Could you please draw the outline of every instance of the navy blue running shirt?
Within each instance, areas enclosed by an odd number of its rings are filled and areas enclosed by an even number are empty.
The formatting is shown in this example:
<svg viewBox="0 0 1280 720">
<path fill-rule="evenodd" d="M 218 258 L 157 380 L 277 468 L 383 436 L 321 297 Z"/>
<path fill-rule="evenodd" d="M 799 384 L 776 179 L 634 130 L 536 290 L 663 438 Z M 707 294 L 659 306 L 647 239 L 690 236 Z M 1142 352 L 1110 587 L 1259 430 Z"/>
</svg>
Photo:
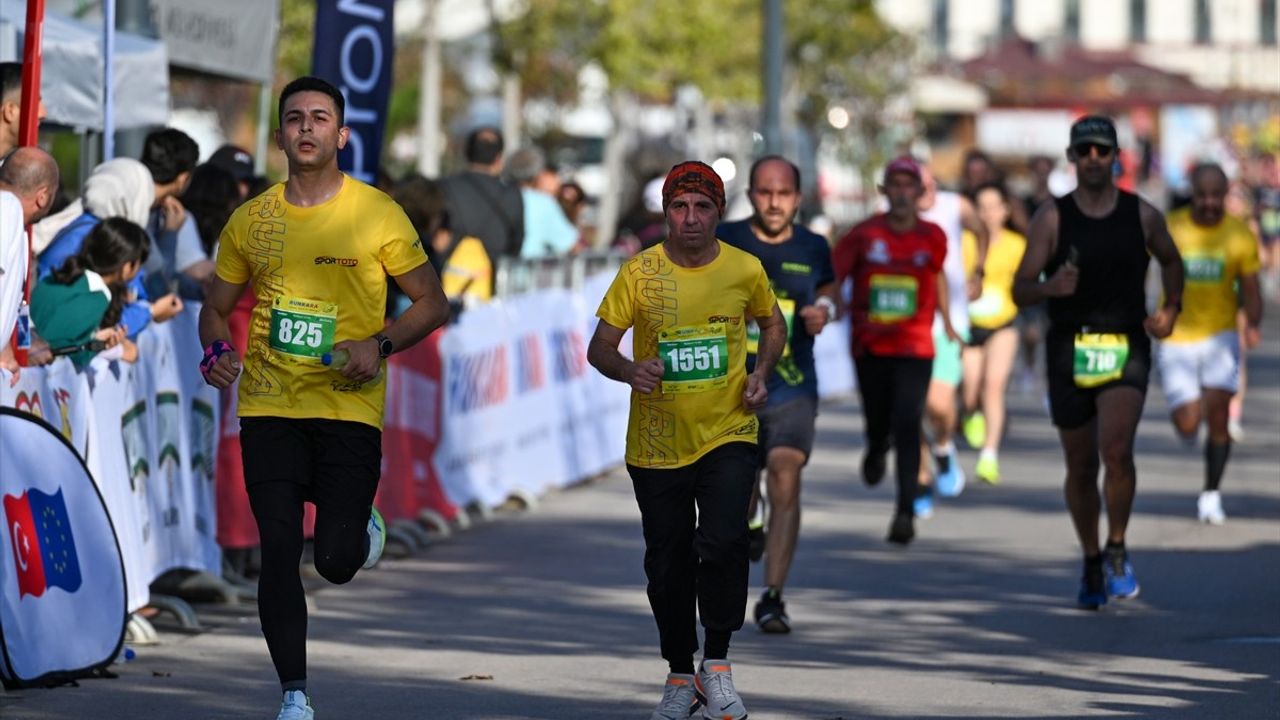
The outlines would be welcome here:
<svg viewBox="0 0 1280 720">
<path fill-rule="evenodd" d="M 769 404 L 776 405 L 801 396 L 817 397 L 817 383 L 813 352 L 814 338 L 806 332 L 802 321 L 797 316 L 798 310 L 815 302 L 818 288 L 834 281 L 830 247 L 825 239 L 800 225 L 793 225 L 792 238 L 777 245 L 760 241 L 752 231 L 749 220 L 721 224 L 716 231 L 719 239 L 758 258 L 771 282 L 788 325 L 788 345 L 768 380 Z M 750 353 L 747 361 L 748 371 L 754 368 L 755 354 Z M 749 342 L 749 350 L 754 348 L 754 343 Z"/>
</svg>

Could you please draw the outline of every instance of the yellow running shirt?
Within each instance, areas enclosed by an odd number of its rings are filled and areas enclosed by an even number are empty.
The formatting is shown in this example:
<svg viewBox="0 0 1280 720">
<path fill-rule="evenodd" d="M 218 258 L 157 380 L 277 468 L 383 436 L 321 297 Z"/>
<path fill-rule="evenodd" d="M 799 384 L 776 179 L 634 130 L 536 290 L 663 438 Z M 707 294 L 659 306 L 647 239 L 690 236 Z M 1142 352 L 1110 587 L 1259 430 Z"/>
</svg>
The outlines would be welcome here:
<svg viewBox="0 0 1280 720">
<path fill-rule="evenodd" d="M 998 238 L 991 239 L 983 270 L 982 293 L 978 300 L 970 302 L 968 308 L 971 324 L 977 327 L 990 330 L 999 329 L 1011 323 L 1016 318 L 1018 309 L 1012 298 L 1012 284 L 1026 247 L 1025 236 L 1004 228 Z M 971 275 L 977 254 L 977 239 L 971 232 L 964 231 L 962 238 L 966 272 Z"/>
<path fill-rule="evenodd" d="M 321 363 L 320 357 L 335 341 L 367 339 L 385 328 L 387 275 L 401 275 L 428 261 L 416 232 L 399 205 L 381 191 L 344 175 L 343 187 L 331 199 L 314 207 L 297 207 L 284 200 L 284 184 L 277 184 L 237 209 L 221 233 L 216 272 L 219 277 L 232 284 L 251 282 L 257 304 L 253 311 L 238 396 L 238 415 L 347 420 L 382 428 L 386 372 L 371 382 L 355 384 Z"/>
<path fill-rule="evenodd" d="M 491 261 L 481 241 L 471 236 L 463 236 L 456 245 L 445 264 L 440 276 L 442 289 L 447 298 L 451 300 L 466 299 L 471 302 L 486 302 L 492 299 L 492 282 L 493 270 Z"/>
<path fill-rule="evenodd" d="M 1236 282 L 1240 277 L 1256 274 L 1260 268 L 1258 242 L 1246 224 L 1228 215 L 1216 227 L 1201 227 L 1192 220 L 1189 206 L 1170 212 L 1167 218 L 1168 228 L 1182 257 L 1184 268 L 1184 286 L 1181 310 L 1172 333 L 1164 342 L 1183 343 L 1200 341 L 1220 332 L 1235 329 L 1238 300 Z"/>
<path fill-rule="evenodd" d="M 640 468 L 671 469 L 691 464 L 716 447 L 735 441 L 757 442 L 758 420 L 742 406 L 746 380 L 746 317 L 770 316 L 776 300 L 764 269 L 755 257 L 720 241 L 720 253 L 710 264 L 696 268 L 683 268 L 670 261 L 662 244 L 649 248 L 624 263 L 602 301 L 596 316 L 619 329 L 633 328 L 633 356 L 637 361 L 662 356 L 665 368 L 661 387 L 646 396 L 632 391 L 625 461 Z"/>
</svg>

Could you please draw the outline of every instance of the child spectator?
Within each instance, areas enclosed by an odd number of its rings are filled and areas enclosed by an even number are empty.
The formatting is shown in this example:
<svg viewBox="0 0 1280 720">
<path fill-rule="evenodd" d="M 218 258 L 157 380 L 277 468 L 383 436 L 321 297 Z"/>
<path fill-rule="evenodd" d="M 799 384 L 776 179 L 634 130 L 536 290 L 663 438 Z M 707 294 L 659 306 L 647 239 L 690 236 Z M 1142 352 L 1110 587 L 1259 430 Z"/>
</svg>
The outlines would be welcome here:
<svg viewBox="0 0 1280 720">
<path fill-rule="evenodd" d="M 123 308 L 131 300 L 128 285 L 138 274 L 149 253 L 149 239 L 141 226 L 121 217 L 110 217 L 97 224 L 87 235 L 78 252 L 67 259 L 38 283 L 32 295 L 31 314 L 33 322 L 54 353 L 69 355 L 79 370 L 87 365 L 98 352 L 118 348 L 122 359 L 133 363 L 137 358 L 137 349 L 120 325 Z"/>
</svg>

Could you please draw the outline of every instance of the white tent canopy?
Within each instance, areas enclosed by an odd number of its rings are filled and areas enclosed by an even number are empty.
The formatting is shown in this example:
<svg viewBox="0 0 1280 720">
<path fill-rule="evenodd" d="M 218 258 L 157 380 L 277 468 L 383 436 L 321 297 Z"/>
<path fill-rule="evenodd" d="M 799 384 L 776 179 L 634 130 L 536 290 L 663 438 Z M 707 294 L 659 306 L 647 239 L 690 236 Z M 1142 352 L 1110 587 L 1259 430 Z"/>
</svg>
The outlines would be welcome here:
<svg viewBox="0 0 1280 720">
<path fill-rule="evenodd" d="M 101 24 L 94 25 L 46 11 L 44 22 L 43 60 L 41 94 L 48 113 L 47 121 L 73 127 L 101 131 L 103 127 L 103 33 Z M 115 36 L 114 95 L 116 129 L 165 125 L 168 120 L 170 107 L 167 53 L 163 42 L 118 31 Z M 23 52 L 26 16 L 26 0 L 4 0 L 0 5 L 0 61 L 21 61 Z"/>
</svg>

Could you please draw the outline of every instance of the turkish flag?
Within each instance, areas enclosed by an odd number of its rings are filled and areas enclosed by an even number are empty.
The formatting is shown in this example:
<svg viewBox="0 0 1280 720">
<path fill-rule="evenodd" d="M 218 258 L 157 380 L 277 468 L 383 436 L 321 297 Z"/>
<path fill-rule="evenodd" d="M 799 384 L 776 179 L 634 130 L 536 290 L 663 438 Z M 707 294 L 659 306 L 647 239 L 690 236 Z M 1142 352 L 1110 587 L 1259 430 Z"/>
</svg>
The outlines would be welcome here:
<svg viewBox="0 0 1280 720">
<path fill-rule="evenodd" d="M 13 548 L 14 557 L 18 580 L 19 598 L 28 594 L 39 598 L 47 588 L 40 545 L 27 491 L 20 496 L 4 495 L 3 505 L 6 522 L 6 530 Z"/>
</svg>

